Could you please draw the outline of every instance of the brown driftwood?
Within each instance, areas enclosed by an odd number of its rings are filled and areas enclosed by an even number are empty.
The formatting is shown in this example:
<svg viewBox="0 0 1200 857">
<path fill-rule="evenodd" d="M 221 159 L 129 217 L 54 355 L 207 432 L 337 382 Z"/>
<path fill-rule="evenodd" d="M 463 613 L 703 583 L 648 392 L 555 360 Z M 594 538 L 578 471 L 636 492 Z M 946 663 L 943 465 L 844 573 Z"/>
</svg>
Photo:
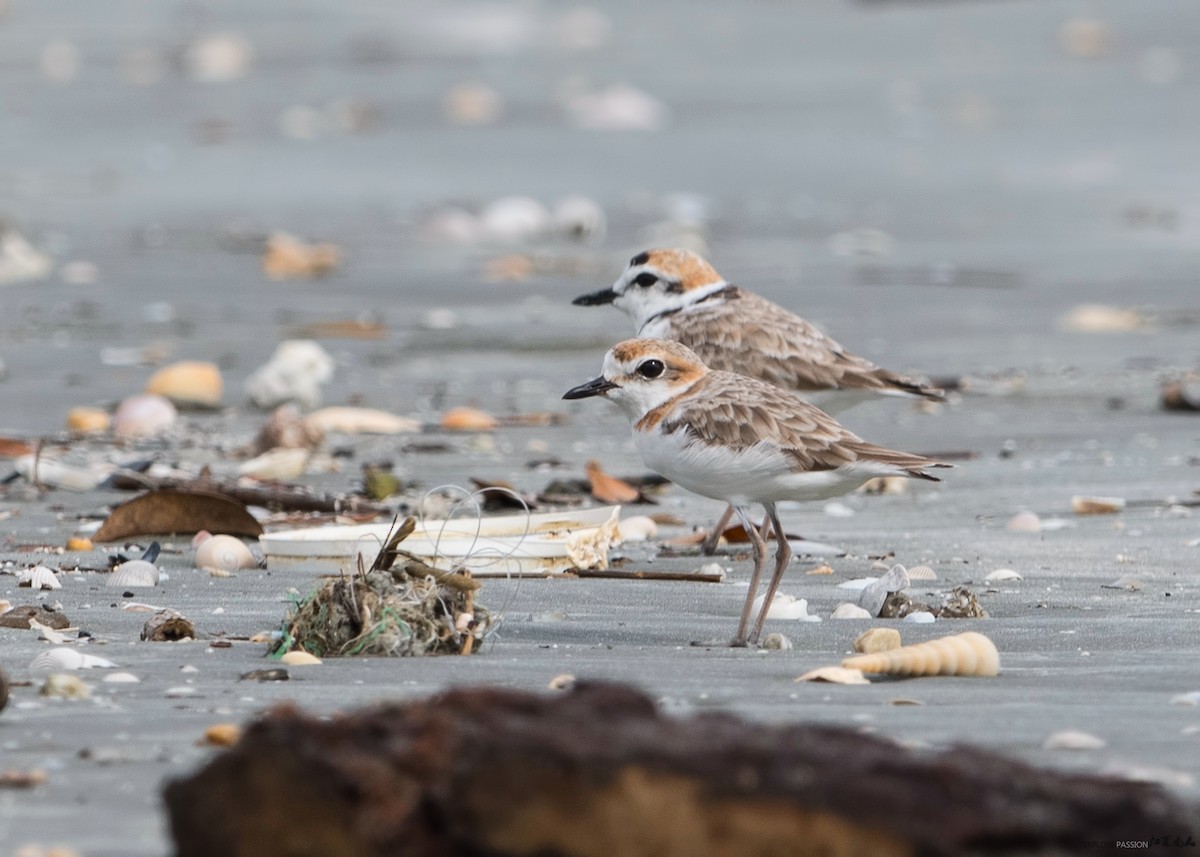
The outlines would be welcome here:
<svg viewBox="0 0 1200 857">
<path fill-rule="evenodd" d="M 227 480 L 159 478 L 129 471 L 119 471 L 111 480 L 112 487 L 120 490 L 169 489 L 206 492 L 222 494 L 248 505 L 257 505 L 277 510 L 355 514 L 364 512 L 378 514 L 390 511 L 387 507 L 355 495 L 315 493 L 303 486 L 282 484 L 249 485 Z"/>
<path fill-rule="evenodd" d="M 567 574 L 582 578 L 673 581 L 692 582 L 722 583 L 725 575 L 701 572 L 676 572 L 643 570 L 591 569 L 574 569 Z"/>
<path fill-rule="evenodd" d="M 583 684 L 553 697 L 498 689 L 457 689 L 428 700 L 375 708 L 326 720 L 283 707 L 249 728 L 240 743 L 188 778 L 174 781 L 164 790 L 177 857 L 326 856 L 330 857 L 564 855 L 575 857 L 753 857 L 757 855 L 1008 855 L 1085 853 L 1090 843 L 1196 832 L 1197 815 L 1157 785 L 1043 770 L 982 750 L 963 748 L 923 754 L 850 729 L 819 725 L 769 726 L 714 713 L 680 721 L 661 715 L 650 698 L 624 686 Z"/>
</svg>

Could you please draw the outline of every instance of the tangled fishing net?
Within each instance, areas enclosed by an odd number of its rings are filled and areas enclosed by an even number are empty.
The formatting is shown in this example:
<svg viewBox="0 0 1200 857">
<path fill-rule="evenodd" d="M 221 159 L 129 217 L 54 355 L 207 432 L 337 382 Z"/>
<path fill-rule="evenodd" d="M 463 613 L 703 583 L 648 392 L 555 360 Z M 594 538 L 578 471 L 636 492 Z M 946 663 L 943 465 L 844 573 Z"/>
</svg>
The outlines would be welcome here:
<svg viewBox="0 0 1200 857">
<path fill-rule="evenodd" d="M 320 657 L 365 655 L 412 656 L 435 654 L 469 654 L 476 651 L 494 621 L 486 608 L 475 603 L 475 594 L 481 585 L 465 568 L 453 572 L 435 568 L 397 547 L 415 529 L 416 521 L 410 517 L 392 534 L 368 570 L 359 566 L 358 573 L 331 580 L 297 606 L 272 654 L 301 649 Z"/>
</svg>

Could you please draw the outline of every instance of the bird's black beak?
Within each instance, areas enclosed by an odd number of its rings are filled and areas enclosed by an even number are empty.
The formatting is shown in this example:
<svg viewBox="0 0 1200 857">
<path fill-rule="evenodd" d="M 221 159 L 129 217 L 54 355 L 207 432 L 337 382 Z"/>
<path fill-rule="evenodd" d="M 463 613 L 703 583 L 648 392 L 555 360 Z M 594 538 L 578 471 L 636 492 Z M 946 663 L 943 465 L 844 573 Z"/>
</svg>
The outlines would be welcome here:
<svg viewBox="0 0 1200 857">
<path fill-rule="evenodd" d="M 618 386 L 601 376 L 583 384 L 572 388 L 563 395 L 563 399 L 568 400 L 586 398 L 604 394 L 609 390 Z"/>
<path fill-rule="evenodd" d="M 617 292 L 610 288 L 599 291 L 579 296 L 572 301 L 573 305 L 586 306 L 595 306 L 609 304 L 613 303 L 618 296 Z"/>
</svg>

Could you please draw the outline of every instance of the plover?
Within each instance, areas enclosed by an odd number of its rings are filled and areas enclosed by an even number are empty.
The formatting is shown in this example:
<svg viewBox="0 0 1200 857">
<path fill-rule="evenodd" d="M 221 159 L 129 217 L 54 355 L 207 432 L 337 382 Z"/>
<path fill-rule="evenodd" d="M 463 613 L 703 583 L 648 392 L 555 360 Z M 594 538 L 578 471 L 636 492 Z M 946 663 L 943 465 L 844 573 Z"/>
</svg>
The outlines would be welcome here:
<svg viewBox="0 0 1200 857">
<path fill-rule="evenodd" d="M 919 455 L 891 450 L 864 441 L 821 410 L 775 386 L 751 377 L 708 368 L 695 352 L 678 342 L 654 339 L 629 339 L 616 345 L 606 353 L 601 376 L 567 391 L 565 400 L 602 396 L 615 403 L 632 420 L 634 442 L 646 465 L 689 491 L 729 503 L 751 538 L 755 566 L 733 644 L 756 643 L 781 578 L 792 556 L 775 508 L 780 500 L 819 500 L 841 495 L 878 476 L 900 476 L 939 482 L 927 469 L 952 466 Z M 761 503 L 777 539 L 775 566 L 761 610 L 748 637 L 747 630 L 765 559 L 766 541 L 749 519 L 749 506 Z"/>
</svg>

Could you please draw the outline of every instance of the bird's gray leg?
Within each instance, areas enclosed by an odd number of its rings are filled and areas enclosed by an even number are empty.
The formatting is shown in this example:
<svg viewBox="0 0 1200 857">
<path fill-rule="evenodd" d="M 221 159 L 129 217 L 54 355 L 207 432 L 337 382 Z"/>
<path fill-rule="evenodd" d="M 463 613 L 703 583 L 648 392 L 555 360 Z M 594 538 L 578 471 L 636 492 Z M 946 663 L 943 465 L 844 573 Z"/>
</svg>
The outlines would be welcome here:
<svg viewBox="0 0 1200 857">
<path fill-rule="evenodd" d="M 730 519 L 734 512 L 734 506 L 728 505 L 720 518 L 707 535 L 701 544 L 701 551 L 703 555 L 710 556 L 715 553 L 720 539 L 727 526 Z"/>
<path fill-rule="evenodd" d="M 792 552 L 783 529 L 780 523 L 773 503 L 763 503 L 767 519 L 775 530 L 777 544 L 776 559 L 774 572 L 766 592 L 763 605 L 757 619 L 749 642 L 754 644 L 758 642 L 769 610 L 783 575 L 792 557 Z M 765 555 L 765 538 L 763 544 L 763 551 Z M 767 523 L 764 522 L 764 531 Z"/>
<path fill-rule="evenodd" d="M 760 580 L 762 568 L 765 563 L 766 544 L 764 539 L 759 535 L 758 529 L 750 519 L 746 507 L 739 506 L 734 508 L 735 513 L 751 540 L 754 563 L 754 567 L 736 635 L 733 641 L 732 646 L 747 646 L 746 632 Z"/>
</svg>

